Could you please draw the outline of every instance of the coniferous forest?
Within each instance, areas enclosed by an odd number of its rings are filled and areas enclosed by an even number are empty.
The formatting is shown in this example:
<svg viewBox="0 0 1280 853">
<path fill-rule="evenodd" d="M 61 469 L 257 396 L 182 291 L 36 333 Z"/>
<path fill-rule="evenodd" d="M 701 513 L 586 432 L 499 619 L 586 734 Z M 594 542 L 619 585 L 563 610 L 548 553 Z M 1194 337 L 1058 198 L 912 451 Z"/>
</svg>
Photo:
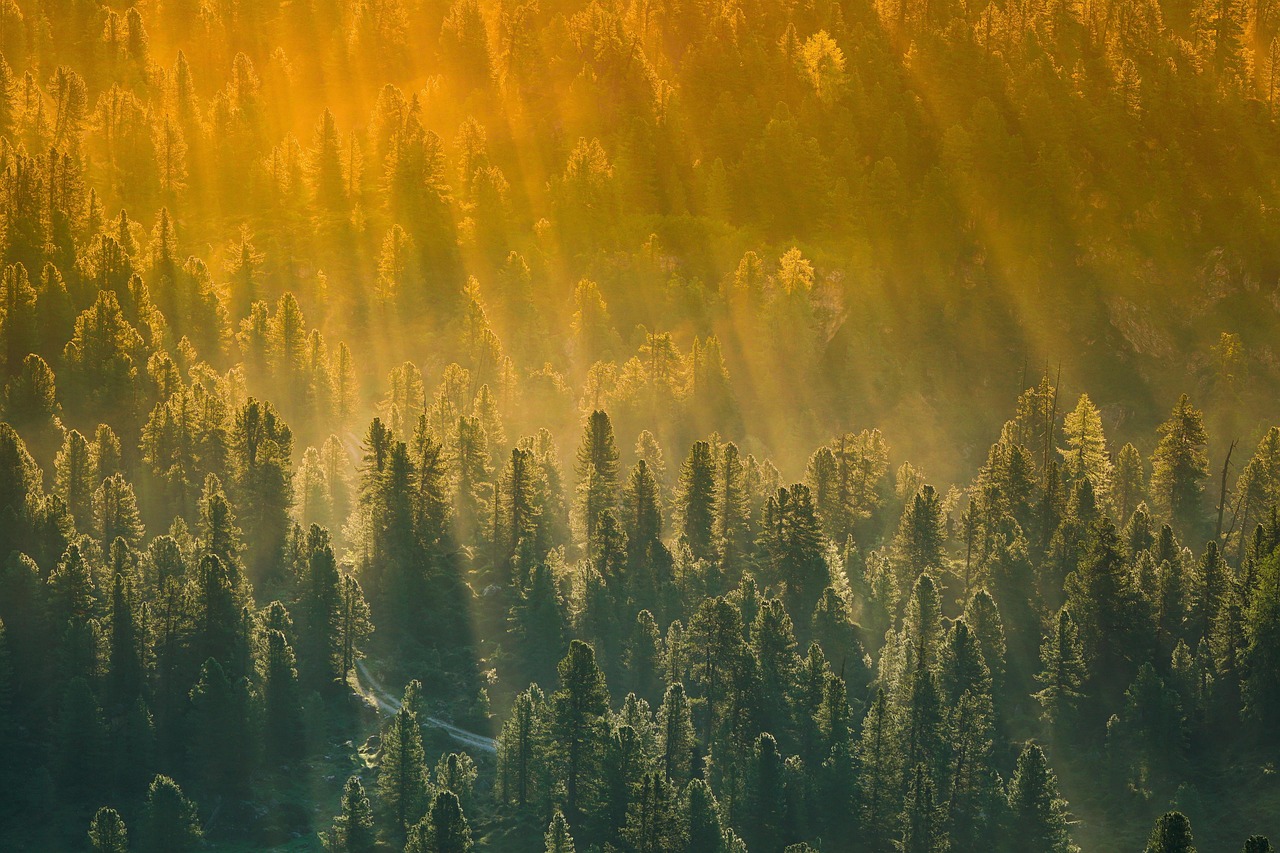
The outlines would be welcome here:
<svg viewBox="0 0 1280 853">
<path fill-rule="evenodd" d="M 0 850 L 114 853 L 573 853 L 1268 853 L 1280 833 L 1280 4 L 1273 0 L 142 0 L 0 0 Z"/>
</svg>

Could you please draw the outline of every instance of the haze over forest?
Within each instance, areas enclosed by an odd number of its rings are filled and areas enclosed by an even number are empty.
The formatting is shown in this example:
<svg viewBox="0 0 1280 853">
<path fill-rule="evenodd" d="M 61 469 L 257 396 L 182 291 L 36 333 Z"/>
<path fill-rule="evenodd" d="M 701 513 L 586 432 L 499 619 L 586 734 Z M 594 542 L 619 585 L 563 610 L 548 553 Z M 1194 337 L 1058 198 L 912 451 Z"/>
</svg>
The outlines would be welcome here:
<svg viewBox="0 0 1280 853">
<path fill-rule="evenodd" d="M 1280 832 L 1280 350 L 1280 6 L 1269 0 L 411 0 L 0 0 L 0 846 L 0 850 L 657 853 L 1267 851 Z"/>
</svg>

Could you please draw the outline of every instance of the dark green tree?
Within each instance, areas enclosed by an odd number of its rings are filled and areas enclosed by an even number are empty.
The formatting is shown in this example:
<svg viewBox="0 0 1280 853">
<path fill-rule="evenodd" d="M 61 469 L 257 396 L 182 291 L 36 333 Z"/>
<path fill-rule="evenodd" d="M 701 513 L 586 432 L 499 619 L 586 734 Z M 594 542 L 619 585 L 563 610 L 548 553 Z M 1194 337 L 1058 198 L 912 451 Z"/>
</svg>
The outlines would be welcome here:
<svg viewBox="0 0 1280 853">
<path fill-rule="evenodd" d="M 607 413 L 596 409 L 588 418 L 577 454 L 576 473 L 578 477 L 578 511 L 581 521 L 585 545 L 589 553 L 594 546 L 599 519 L 604 512 L 617 506 L 619 479 L 619 455 L 614 438 L 613 426 Z"/>
<path fill-rule="evenodd" d="M 144 853 L 190 853 L 201 846 L 203 835 L 195 804 L 184 795 L 180 787 L 169 777 L 161 775 L 155 778 L 148 789 L 143 814 L 140 851 Z"/>
<path fill-rule="evenodd" d="M 372 853 L 376 844 L 376 834 L 372 807 L 359 777 L 351 775 L 344 785 L 340 813 L 335 817 L 330 832 L 321 836 L 327 853 Z"/>
<path fill-rule="evenodd" d="M 303 712 L 293 650 L 281 630 L 268 630 L 266 634 L 263 695 L 264 703 L 264 734 L 267 755 L 276 763 L 287 762 L 300 758 L 304 752 Z"/>
<path fill-rule="evenodd" d="M 573 823 L 594 806 L 596 771 L 605 732 L 605 717 L 609 709 L 609 698 L 604 675 L 597 665 L 592 647 L 576 639 L 570 643 L 568 652 L 558 667 L 560 687 L 549 699 L 549 733 L 554 745 L 551 756 L 554 777 L 565 785 L 565 816 Z"/>
<path fill-rule="evenodd" d="M 1195 853 L 1196 849 L 1192 835 L 1190 820 L 1180 812 L 1172 811 L 1163 815 L 1158 819 L 1145 849 L 1145 853 Z"/>
<path fill-rule="evenodd" d="M 683 788 L 693 773 L 696 746 L 690 704 L 682 684 L 676 683 L 668 687 L 658 714 L 660 761 L 665 778 L 675 786 L 677 790 Z"/>
<path fill-rule="evenodd" d="M 443 790 L 436 793 L 426 817 L 410 830 L 405 848 L 406 853 L 469 853 L 473 846 L 470 827 L 457 797 L 452 791 Z"/>
<path fill-rule="evenodd" d="M 1150 490 L 1157 511 L 1174 523 L 1182 534 L 1193 534 L 1201 531 L 1205 514 L 1202 499 L 1205 481 L 1208 477 L 1208 461 L 1204 449 L 1208 439 L 1201 412 L 1192 406 L 1186 394 L 1180 397 L 1169 418 L 1159 429 L 1160 439 L 1151 459 L 1152 472 Z"/>
<path fill-rule="evenodd" d="M 1015 773 L 1009 786 L 1010 825 L 1007 834 L 1009 849 L 1033 851 L 1037 853 L 1075 853 L 1078 849 L 1071 842 L 1068 825 L 1067 804 L 1059 794 L 1057 782 L 1040 747 L 1033 743 L 1028 743 L 1018 757 Z"/>
<path fill-rule="evenodd" d="M 716 470 L 709 442 L 699 441 L 694 443 L 680 473 L 678 502 L 681 536 L 696 559 L 711 560 L 716 557 L 714 523 L 717 511 L 716 502 Z"/>
<path fill-rule="evenodd" d="M 396 833 L 402 836 L 423 817 L 428 807 L 429 784 L 424 750 L 417 716 L 405 703 L 383 730 L 381 757 L 378 770 L 377 789 L 381 805 L 390 814 Z"/>
<path fill-rule="evenodd" d="M 126 826 L 118 812 L 111 808 L 103 807 L 95 813 L 88 833 L 93 853 L 128 853 L 128 835 Z"/>
</svg>

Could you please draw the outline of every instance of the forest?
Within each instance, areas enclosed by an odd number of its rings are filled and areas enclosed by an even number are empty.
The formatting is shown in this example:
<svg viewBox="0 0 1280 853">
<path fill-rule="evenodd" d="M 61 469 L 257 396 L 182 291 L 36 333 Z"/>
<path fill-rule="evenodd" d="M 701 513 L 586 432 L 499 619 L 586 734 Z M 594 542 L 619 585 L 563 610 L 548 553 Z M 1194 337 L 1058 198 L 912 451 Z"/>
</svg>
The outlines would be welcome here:
<svg viewBox="0 0 1280 853">
<path fill-rule="evenodd" d="M 935 853 L 1269 853 L 1280 836 L 1280 67 L 1280 2 L 1266 0 L 329 0 L 0 0 L 0 851 L 116 853 Z"/>
</svg>

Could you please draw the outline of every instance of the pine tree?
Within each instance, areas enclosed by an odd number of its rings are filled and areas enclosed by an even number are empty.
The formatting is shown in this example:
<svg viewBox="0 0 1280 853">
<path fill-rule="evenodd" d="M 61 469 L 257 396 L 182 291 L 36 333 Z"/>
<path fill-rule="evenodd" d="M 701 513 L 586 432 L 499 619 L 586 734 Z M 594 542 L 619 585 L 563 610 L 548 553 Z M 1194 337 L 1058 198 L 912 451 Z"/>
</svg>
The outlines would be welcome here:
<svg viewBox="0 0 1280 853">
<path fill-rule="evenodd" d="M 1140 633 L 1144 616 L 1141 599 L 1134 587 L 1133 579 L 1119 546 L 1118 533 L 1110 520 L 1105 517 L 1093 529 L 1089 551 L 1079 568 L 1067 578 L 1067 605 L 1079 628 L 1080 638 L 1092 678 L 1113 688 L 1125 682 L 1134 670 L 1133 661 L 1140 658 L 1144 639 Z"/>
<path fill-rule="evenodd" d="M 55 462 L 56 476 L 56 492 L 66 505 L 69 513 L 79 528 L 87 530 L 93 519 L 93 475 L 92 446 L 80 432 L 74 429 L 67 432 Z"/>
<path fill-rule="evenodd" d="M 795 484 L 789 489 L 781 488 L 767 501 L 761 525 L 760 543 L 769 560 L 771 572 L 786 585 L 788 603 L 795 612 L 810 613 L 821 591 L 830 583 L 830 573 L 825 559 L 823 542 L 808 486 Z"/>
<path fill-rule="evenodd" d="M 688 781 L 694 769 L 694 755 L 696 747 L 690 704 L 682 684 L 676 683 L 668 687 L 658 714 L 659 725 L 660 759 L 665 778 L 679 789 Z"/>
<path fill-rule="evenodd" d="M 215 795 L 242 795 L 246 792 L 253 759 L 252 715 L 250 689 L 247 679 L 241 678 L 232 682 L 216 659 L 209 659 L 202 666 L 195 684 L 189 693 L 188 746 L 192 765 L 201 784 L 198 790 Z"/>
<path fill-rule="evenodd" d="M 561 688 L 550 697 L 549 732 L 555 746 L 551 757 L 556 778 L 564 784 L 566 793 L 565 806 L 566 817 L 573 823 L 594 804 L 595 798 L 593 789 L 596 766 L 604 733 L 605 716 L 609 709 L 609 699 L 604 676 L 597 665 L 592 647 L 576 640 L 570 643 L 569 651 L 558 667 Z"/>
<path fill-rule="evenodd" d="M 126 825 L 118 813 L 112 808 L 104 807 L 95 812 L 88 834 L 94 853 L 128 853 L 128 835 Z"/>
<path fill-rule="evenodd" d="M 901 781 L 898 750 L 900 734 L 899 721 L 886 692 L 881 687 L 871 702 L 861 728 L 861 735 L 856 751 L 856 761 L 858 768 L 858 799 L 864 836 L 869 844 L 880 846 L 887 844 L 896 828 Z"/>
<path fill-rule="evenodd" d="M 1075 720 L 1077 707 L 1083 696 L 1082 690 L 1087 674 L 1078 630 L 1068 610 L 1064 607 L 1058 614 L 1055 630 L 1045 637 L 1041 647 L 1041 661 L 1043 669 L 1035 678 L 1044 687 L 1033 696 L 1041 703 L 1046 721 L 1060 733 L 1067 732 Z"/>
<path fill-rule="evenodd" d="M 335 816 L 331 830 L 321 838 L 328 853 L 372 853 L 376 844 L 376 835 L 372 807 L 358 776 L 350 776 L 344 785 L 340 814 Z"/>
<path fill-rule="evenodd" d="M 145 679 L 144 652 L 144 631 L 140 614 L 136 610 L 135 595 L 131 579 L 118 571 L 113 578 L 110 633 L 110 654 L 108 668 L 108 695 L 112 704 L 118 708 L 129 708 L 141 697 Z"/>
<path fill-rule="evenodd" d="M 752 748 L 747 776 L 744 830 L 747 843 L 752 849 L 771 850 L 778 848 L 783 837 L 785 817 L 784 778 L 783 760 L 773 736 L 767 732 L 759 735 Z"/>
<path fill-rule="evenodd" d="M 1049 768 L 1043 752 L 1039 746 L 1029 742 L 1019 755 L 1015 773 L 1009 785 L 1010 824 L 1007 835 L 1011 849 L 1033 853 L 1075 853 L 1079 850 L 1071 841 L 1068 826 L 1066 802 L 1059 796 L 1056 777 Z"/>
<path fill-rule="evenodd" d="M 918 493 L 909 498 L 893 541 L 892 552 L 895 568 L 900 586 L 907 589 L 920 574 L 927 571 L 938 571 L 945 566 L 942 510 L 940 500 L 932 486 L 925 485 Z"/>
<path fill-rule="evenodd" d="M 264 730 L 267 753 L 278 762 L 286 762 L 302 757 L 305 747 L 302 712 L 294 653 L 284 634 L 278 630 L 268 630 L 266 637 L 264 692 L 265 713 Z"/>
<path fill-rule="evenodd" d="M 683 835 L 683 845 L 680 853 L 720 853 L 724 848 L 724 829 L 716 800 L 710 786 L 702 779 L 695 778 L 685 788 L 681 800 Z"/>
<path fill-rule="evenodd" d="M 453 480 L 454 505 L 456 509 L 459 539 L 464 542 L 474 541 L 482 531 L 492 511 L 488 495 L 491 474 L 489 463 L 488 437 L 478 418 L 464 418 L 458 420 L 451 462 Z"/>
<path fill-rule="evenodd" d="M 234 495 L 245 534 L 247 563 L 255 577 L 267 577 L 279 570 L 289 525 L 288 514 L 293 502 L 292 489 L 292 433 L 272 405 L 250 398 L 235 416 L 231 440 Z"/>
<path fill-rule="evenodd" d="M 1145 853 L 1195 853 L 1196 849 L 1192 835 L 1190 821 L 1180 812 L 1172 811 L 1163 815 L 1158 819 L 1145 849 Z"/>
<path fill-rule="evenodd" d="M 903 817 L 902 839 L 898 848 L 905 853 L 928 853 L 943 848 L 945 840 L 935 804 L 933 785 L 928 768 L 922 764 L 917 764 L 911 774 Z"/>
<path fill-rule="evenodd" d="M 326 530 L 313 525 L 307 535 L 307 551 L 306 575 L 303 579 L 298 610 L 300 619 L 298 644 L 306 682 L 318 686 L 326 686 L 335 679 L 344 677 L 351 668 L 345 667 L 344 620 L 347 615 L 343 599 L 344 586 Z M 358 606 L 357 602 L 351 602 L 353 608 Z"/>
<path fill-rule="evenodd" d="M 104 547 L 109 546 L 118 538 L 122 538 L 133 548 L 138 548 L 145 533 L 133 488 L 120 473 L 116 473 L 104 479 L 94 492 L 92 501 L 93 505 L 94 534 Z"/>
<path fill-rule="evenodd" d="M 456 795 L 464 808 L 470 806 L 478 771 L 475 763 L 466 752 L 442 755 L 435 768 L 434 779 L 436 788 L 451 791 Z"/>
<path fill-rule="evenodd" d="M 545 842 L 545 853 L 575 853 L 575 846 L 566 821 L 563 814 L 557 809 L 553 814 L 544 838 Z"/>
<path fill-rule="evenodd" d="M 341 651 L 341 677 L 345 680 L 355 668 L 357 661 L 364 656 L 363 646 L 373 633 L 374 627 L 371 617 L 371 612 L 358 580 L 350 574 L 341 577 L 340 608 L 336 633 Z"/>
<path fill-rule="evenodd" d="M 801 665 L 792 623 L 781 601 L 770 599 L 762 604 L 752 626 L 752 648 L 757 666 L 755 677 L 759 679 L 761 694 L 754 699 L 763 731 L 776 732 L 784 736 L 790 733 L 793 722 L 792 698 Z"/>
<path fill-rule="evenodd" d="M 141 853 L 189 853 L 199 848 L 202 842 L 202 832 L 195 804 L 188 799 L 177 784 L 168 777 L 161 775 L 154 779 L 148 790 L 143 812 L 143 824 Z"/>
<path fill-rule="evenodd" d="M 201 561 L 197 574 L 193 597 L 195 629 L 191 644 L 197 660 L 214 659 L 234 677 L 248 674 L 246 663 L 249 641 L 241 616 L 243 608 L 247 605 L 248 593 L 233 563 L 227 563 L 214 554 L 208 554 Z"/>
<path fill-rule="evenodd" d="M 1112 491 L 1112 499 L 1119 519 L 1123 522 L 1127 520 L 1135 509 L 1146 499 L 1147 493 L 1144 463 L 1138 451 L 1132 444 L 1126 443 L 1119 452 L 1116 460 Z"/>
<path fill-rule="evenodd" d="M 642 853 L 658 853 L 674 849 L 679 842 L 678 812 L 673 786 L 659 773 L 651 773 L 644 776 L 635 797 L 628 810 L 622 835 L 629 848 Z"/>
<path fill-rule="evenodd" d="M 607 413 L 596 409 L 588 418 L 577 455 L 576 473 L 579 479 L 578 492 L 578 509 L 582 522 L 587 552 L 591 551 L 595 544 L 596 533 L 601 515 L 616 505 L 619 473 L 619 454 L 615 444 L 612 424 Z"/>
<path fill-rule="evenodd" d="M 811 622 L 812 635 L 836 671 L 845 673 L 844 677 L 854 695 L 862 697 L 870 677 L 864 659 L 864 648 L 850 614 L 848 602 L 835 588 L 829 586 L 823 592 L 814 610 Z"/>
<path fill-rule="evenodd" d="M 1183 534 L 1199 532 L 1204 520 L 1202 501 L 1204 482 L 1208 476 L 1208 461 L 1204 449 L 1207 437 L 1201 413 L 1191 405 L 1185 393 L 1175 406 L 1170 417 L 1159 429 L 1161 437 L 1151 459 L 1152 472 L 1150 491 L 1158 511 L 1173 522 Z"/>
<path fill-rule="evenodd" d="M 429 788 L 426 763 L 417 716 L 405 702 L 383 731 L 381 758 L 378 770 L 377 789 L 381 804 L 390 814 L 397 834 L 403 835 L 422 818 L 428 807 Z"/>
<path fill-rule="evenodd" d="M 508 578 L 512 577 L 511 562 L 518 554 L 532 552 L 536 549 L 543 508 L 538 500 L 539 476 L 537 461 L 532 451 L 517 447 L 512 450 L 510 459 L 504 471 L 498 500 L 495 504 L 495 529 L 500 534 L 494 537 L 501 546 L 498 551 L 505 566 Z"/>
<path fill-rule="evenodd" d="M 457 797 L 453 792 L 445 790 L 436 793 L 426 817 L 409 831 L 404 853 L 469 853 L 473 847 L 470 828 Z"/>
<path fill-rule="evenodd" d="M 730 442 L 724 446 L 721 458 L 718 462 L 716 475 L 715 522 L 715 546 L 721 562 L 721 572 L 731 584 L 735 582 L 749 555 L 750 547 L 750 511 L 745 468 L 736 444 Z"/>
<path fill-rule="evenodd" d="M 532 797 L 537 759 L 539 729 L 542 721 L 543 697 L 541 690 L 532 684 L 528 689 L 517 694 L 510 715 L 504 724 L 498 738 L 498 776 L 496 782 L 496 793 L 502 803 L 514 803 L 521 808 L 525 807 Z"/>
<path fill-rule="evenodd" d="M 679 512 L 681 523 L 681 534 L 696 559 L 711 560 L 715 557 L 714 522 L 716 514 L 715 466 L 710 445 L 704 441 L 695 442 L 681 470 L 679 492 Z"/>
</svg>

